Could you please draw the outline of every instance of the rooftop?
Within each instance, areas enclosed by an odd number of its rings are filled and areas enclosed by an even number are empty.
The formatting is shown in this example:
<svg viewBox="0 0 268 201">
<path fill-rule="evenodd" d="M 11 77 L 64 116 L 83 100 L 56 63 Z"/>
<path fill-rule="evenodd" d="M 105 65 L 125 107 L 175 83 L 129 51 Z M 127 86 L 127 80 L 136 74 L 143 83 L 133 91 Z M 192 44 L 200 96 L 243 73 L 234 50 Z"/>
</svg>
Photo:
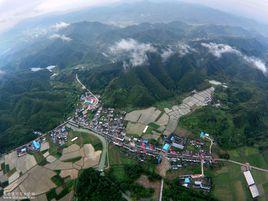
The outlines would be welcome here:
<svg viewBox="0 0 268 201">
<path fill-rule="evenodd" d="M 245 171 L 244 174 L 245 178 L 247 182 L 248 186 L 253 185 L 255 183 L 251 173 L 250 171 Z"/>
</svg>

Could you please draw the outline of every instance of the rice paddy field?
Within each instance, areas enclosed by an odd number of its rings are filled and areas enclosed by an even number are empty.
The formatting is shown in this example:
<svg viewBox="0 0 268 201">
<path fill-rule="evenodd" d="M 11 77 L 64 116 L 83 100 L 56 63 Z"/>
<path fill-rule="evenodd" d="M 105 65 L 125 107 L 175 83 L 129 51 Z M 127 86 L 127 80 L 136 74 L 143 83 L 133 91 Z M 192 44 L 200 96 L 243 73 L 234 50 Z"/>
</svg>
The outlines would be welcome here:
<svg viewBox="0 0 268 201">
<path fill-rule="evenodd" d="M 223 167 L 218 170 L 212 172 L 213 182 L 213 195 L 220 200 L 224 201 L 226 200 L 230 201 L 245 200 L 252 200 L 250 192 L 247 186 L 247 184 L 240 166 L 238 165 L 226 162 Z M 250 147 L 244 147 L 234 150 L 228 151 L 230 155 L 230 159 L 241 162 L 248 162 L 252 165 L 259 167 L 266 168 L 268 163 L 267 158 L 264 153 L 260 153 L 258 149 Z M 251 172 L 256 184 L 260 194 L 259 201 L 264 201 L 268 200 L 268 173 L 267 173 L 252 169 Z"/>
</svg>

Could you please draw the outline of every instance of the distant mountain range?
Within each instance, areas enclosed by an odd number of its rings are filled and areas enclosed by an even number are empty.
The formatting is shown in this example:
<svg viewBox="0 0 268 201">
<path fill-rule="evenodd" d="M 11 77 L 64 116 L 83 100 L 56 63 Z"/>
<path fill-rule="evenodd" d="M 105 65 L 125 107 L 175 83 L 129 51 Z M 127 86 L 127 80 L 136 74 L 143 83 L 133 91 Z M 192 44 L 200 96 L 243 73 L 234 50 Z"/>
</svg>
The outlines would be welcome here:
<svg viewBox="0 0 268 201">
<path fill-rule="evenodd" d="M 33 42 L 28 42 L 27 45 L 19 46 L 11 52 L 2 57 L 1 64 L 8 71 L 16 69 L 17 70 L 28 69 L 34 67 L 45 67 L 51 65 L 56 65 L 60 68 L 65 68 L 80 64 L 84 64 L 96 66 L 118 61 L 123 58 L 115 57 L 110 50 L 111 47 L 122 40 L 127 40 L 131 39 L 138 43 L 151 45 L 160 53 L 169 50 L 173 52 L 188 51 L 187 49 L 195 48 L 196 45 L 210 42 L 228 44 L 248 55 L 259 57 L 265 59 L 267 54 L 268 44 L 261 42 L 263 38 L 240 27 L 235 27 L 223 25 L 191 25 L 181 22 L 159 23 L 154 24 L 144 23 L 123 28 L 118 27 L 97 22 L 80 22 L 71 24 L 60 30 L 55 33 L 51 33 L 34 40 Z"/>
<path fill-rule="evenodd" d="M 23 21 L 7 32 L 0 35 L 0 51 L 3 52 L 10 51 L 10 48 L 14 48 L 12 42 L 15 38 L 18 43 L 24 44 L 30 40 L 32 40 L 41 35 L 41 36 L 50 32 L 50 27 L 57 23 L 61 22 L 72 23 L 84 21 L 88 21 L 92 22 L 96 21 L 122 27 L 143 23 L 167 23 L 175 21 L 179 21 L 190 24 L 202 24 L 225 25 L 242 27 L 255 34 L 261 34 L 267 37 L 268 35 L 268 25 L 260 24 L 252 20 L 236 16 L 214 9 L 200 5 L 178 2 L 159 2 L 141 1 L 132 3 L 116 4 L 112 6 L 89 8 L 69 13 L 59 14 L 53 14 L 37 17 Z"/>
</svg>

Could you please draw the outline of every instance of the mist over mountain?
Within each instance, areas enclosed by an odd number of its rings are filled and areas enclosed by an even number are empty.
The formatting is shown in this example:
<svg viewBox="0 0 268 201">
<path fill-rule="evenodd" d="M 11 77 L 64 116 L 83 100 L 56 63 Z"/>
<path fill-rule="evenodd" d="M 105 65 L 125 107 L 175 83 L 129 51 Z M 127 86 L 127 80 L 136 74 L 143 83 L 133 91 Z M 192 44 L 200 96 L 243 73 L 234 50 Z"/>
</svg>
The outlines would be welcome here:
<svg viewBox="0 0 268 201">
<path fill-rule="evenodd" d="M 239 141 L 243 145 L 263 142 L 262 146 L 266 147 L 265 130 L 268 126 L 267 119 L 267 94 L 268 85 L 267 78 L 268 50 L 267 27 L 250 20 L 228 14 L 221 11 L 198 5 L 183 3 L 153 3 L 148 1 L 135 3 L 119 4 L 105 7 L 84 9 L 79 11 L 57 15 L 43 16 L 21 22 L 8 32 L 1 34 L 0 73 L 0 139 L 2 151 L 7 150 L 18 145 L 10 140 L 14 132 L 23 137 L 19 143 L 20 144 L 32 138 L 31 131 L 35 129 L 45 131 L 58 123 L 62 120 L 61 115 L 65 115 L 72 110 L 71 104 L 76 98 L 75 88 L 72 83 L 76 72 L 86 86 L 95 92 L 102 95 L 105 106 L 110 106 L 118 108 L 140 108 L 153 105 L 163 101 L 170 100 L 196 89 L 202 89 L 209 86 L 207 80 L 215 79 L 231 86 L 219 99 L 228 103 L 222 112 L 232 128 L 232 132 L 226 130 L 223 136 L 218 136 L 222 146 L 233 147 Z M 229 143 L 230 133 L 239 133 L 237 140 Z M 43 112 L 51 121 L 43 123 Z M 225 98 L 227 92 L 230 99 Z M 259 132 L 253 132 L 257 127 Z M 53 69 L 48 68 L 53 65 Z"/>
<path fill-rule="evenodd" d="M 26 44 L 29 40 L 33 40 L 40 36 L 48 34 L 55 30 L 55 25 L 62 23 L 71 23 L 83 21 L 89 21 L 93 22 L 96 21 L 122 27 L 143 23 L 168 23 L 174 21 L 179 21 L 191 24 L 203 24 L 225 25 L 242 27 L 255 34 L 263 34 L 264 36 L 268 36 L 268 26 L 260 24 L 259 23 L 249 19 L 236 16 L 214 9 L 204 6 L 181 2 L 163 2 L 139 1 L 138 2 L 122 3 L 104 7 L 86 8 L 85 9 L 68 13 L 58 14 L 53 14 L 37 17 L 23 21 L 16 25 L 16 26 L 5 33 L 0 34 L 0 47 L 1 52 L 13 51 L 9 49 L 15 46 L 12 45 L 12 40 L 16 38 L 17 43 Z"/>
</svg>

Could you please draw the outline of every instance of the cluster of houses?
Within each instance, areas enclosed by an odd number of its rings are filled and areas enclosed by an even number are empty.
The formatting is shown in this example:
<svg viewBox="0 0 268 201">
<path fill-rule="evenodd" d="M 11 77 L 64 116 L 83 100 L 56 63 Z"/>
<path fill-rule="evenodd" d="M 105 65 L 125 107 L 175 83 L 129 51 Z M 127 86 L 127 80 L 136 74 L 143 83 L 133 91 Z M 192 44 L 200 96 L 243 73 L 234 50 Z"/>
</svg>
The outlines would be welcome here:
<svg viewBox="0 0 268 201">
<path fill-rule="evenodd" d="M 124 112 L 116 112 L 114 108 L 107 108 L 99 107 L 93 119 L 90 124 L 90 128 L 98 132 L 100 132 L 107 136 L 109 138 L 113 139 L 113 141 L 117 141 L 120 142 L 124 141 L 124 140 L 126 133 L 124 123 L 124 117 L 126 113 Z"/>
<path fill-rule="evenodd" d="M 209 177 L 205 177 L 200 175 L 184 175 L 179 177 L 179 185 L 187 188 L 200 189 L 206 192 L 209 192 L 211 189 L 212 184 L 211 183 L 211 179 Z"/>
<path fill-rule="evenodd" d="M 164 136 L 163 135 L 165 143 L 164 144 L 162 150 L 167 153 L 168 152 L 170 151 L 171 155 L 173 153 L 176 153 L 176 150 L 183 150 L 185 146 L 186 142 L 186 138 L 184 138 L 177 136 L 173 134 L 170 134 L 168 137 Z"/>
<path fill-rule="evenodd" d="M 88 92 L 84 93 L 86 94 L 81 95 L 80 100 L 80 101 L 82 104 L 82 106 L 85 112 L 86 111 L 91 110 L 96 108 L 96 106 L 98 103 L 98 98 L 94 96 Z"/>
<path fill-rule="evenodd" d="M 66 125 L 61 125 L 49 132 L 49 134 L 52 140 L 52 142 L 61 146 L 65 144 L 68 140 L 68 132 L 65 126 Z"/>
<path fill-rule="evenodd" d="M 29 152 L 36 151 L 40 151 L 41 147 L 41 144 L 46 141 L 46 138 L 44 137 L 40 137 L 34 140 L 29 143 L 17 148 L 16 151 L 18 156 L 20 157 L 27 154 Z"/>
<path fill-rule="evenodd" d="M 88 118 L 90 114 L 90 113 L 94 114 L 94 112 L 100 105 L 98 97 L 93 95 L 89 92 L 85 92 L 87 93 L 81 95 L 80 100 L 80 106 L 76 108 L 74 119 L 77 123 L 78 121 L 80 125 L 81 124 L 87 127 L 88 125 L 89 127 Z"/>
</svg>

